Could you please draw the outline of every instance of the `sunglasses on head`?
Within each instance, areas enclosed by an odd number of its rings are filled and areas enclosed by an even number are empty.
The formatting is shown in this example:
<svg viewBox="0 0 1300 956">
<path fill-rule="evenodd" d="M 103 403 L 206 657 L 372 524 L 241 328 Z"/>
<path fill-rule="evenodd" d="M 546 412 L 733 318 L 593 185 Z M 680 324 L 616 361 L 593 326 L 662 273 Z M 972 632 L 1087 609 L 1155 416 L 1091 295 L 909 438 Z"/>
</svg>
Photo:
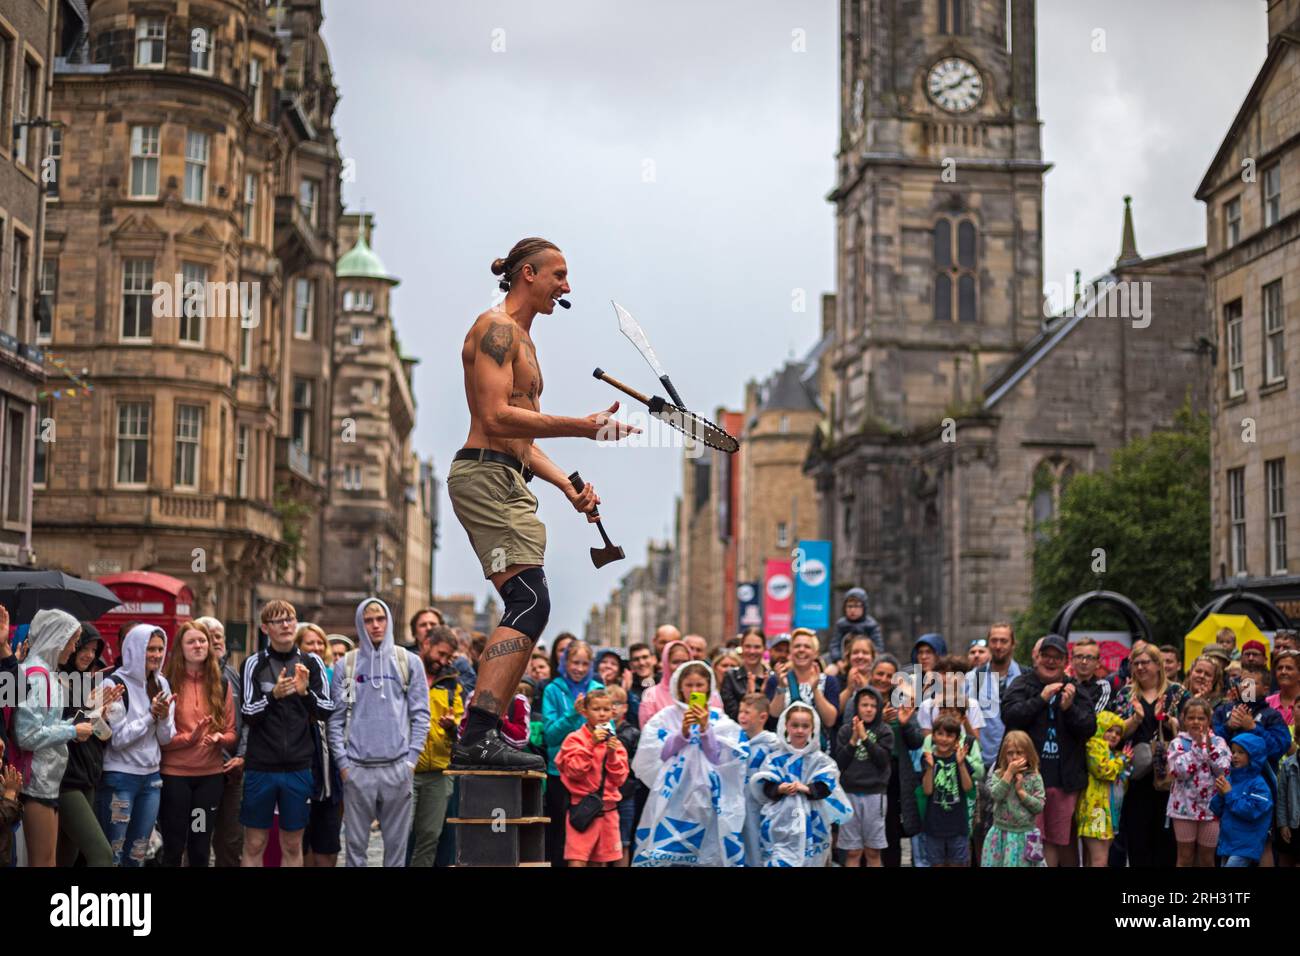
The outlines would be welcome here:
<svg viewBox="0 0 1300 956">
<path fill-rule="evenodd" d="M 977 639 L 970 642 L 970 647 L 987 647 L 988 643 L 987 639 Z"/>
</svg>

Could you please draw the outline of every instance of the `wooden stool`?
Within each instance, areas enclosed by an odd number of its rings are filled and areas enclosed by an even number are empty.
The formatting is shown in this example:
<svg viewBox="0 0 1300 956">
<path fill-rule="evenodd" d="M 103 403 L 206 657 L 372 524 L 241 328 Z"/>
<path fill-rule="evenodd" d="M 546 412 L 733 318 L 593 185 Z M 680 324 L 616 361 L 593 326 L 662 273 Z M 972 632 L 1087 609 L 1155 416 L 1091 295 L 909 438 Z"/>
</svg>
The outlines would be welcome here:
<svg viewBox="0 0 1300 956">
<path fill-rule="evenodd" d="M 542 789 L 547 774 L 539 771 L 446 770 L 445 774 L 459 778 L 459 816 L 445 821 L 456 826 L 456 866 L 521 867 L 539 867 L 550 866 L 545 860 L 545 826 L 549 821 L 542 808 Z"/>
</svg>

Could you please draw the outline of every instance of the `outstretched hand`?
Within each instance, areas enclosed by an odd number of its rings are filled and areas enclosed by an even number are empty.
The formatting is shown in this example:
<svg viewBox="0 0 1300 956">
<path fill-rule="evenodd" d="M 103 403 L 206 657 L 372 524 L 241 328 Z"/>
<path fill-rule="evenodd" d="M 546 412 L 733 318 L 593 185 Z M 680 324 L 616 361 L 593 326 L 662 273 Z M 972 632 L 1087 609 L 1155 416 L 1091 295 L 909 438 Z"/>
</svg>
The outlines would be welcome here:
<svg viewBox="0 0 1300 956">
<path fill-rule="evenodd" d="M 591 414 L 585 417 L 588 434 L 584 436 L 599 441 L 616 441 L 634 434 L 640 433 L 642 429 L 618 420 L 613 417 L 621 404 L 615 400 L 608 409 Z"/>
</svg>

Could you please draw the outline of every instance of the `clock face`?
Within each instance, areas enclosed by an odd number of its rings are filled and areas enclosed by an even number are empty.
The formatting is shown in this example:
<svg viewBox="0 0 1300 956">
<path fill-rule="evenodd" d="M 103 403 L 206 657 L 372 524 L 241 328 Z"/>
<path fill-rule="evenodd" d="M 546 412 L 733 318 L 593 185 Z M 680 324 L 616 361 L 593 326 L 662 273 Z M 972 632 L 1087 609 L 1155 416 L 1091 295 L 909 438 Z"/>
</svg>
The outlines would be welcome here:
<svg viewBox="0 0 1300 956">
<path fill-rule="evenodd" d="M 970 62 L 959 57 L 948 57 L 935 64 L 927 76 L 927 90 L 930 98 L 943 109 L 955 113 L 967 112 L 976 106 L 981 100 L 984 90 L 983 80 L 977 68 Z"/>
</svg>

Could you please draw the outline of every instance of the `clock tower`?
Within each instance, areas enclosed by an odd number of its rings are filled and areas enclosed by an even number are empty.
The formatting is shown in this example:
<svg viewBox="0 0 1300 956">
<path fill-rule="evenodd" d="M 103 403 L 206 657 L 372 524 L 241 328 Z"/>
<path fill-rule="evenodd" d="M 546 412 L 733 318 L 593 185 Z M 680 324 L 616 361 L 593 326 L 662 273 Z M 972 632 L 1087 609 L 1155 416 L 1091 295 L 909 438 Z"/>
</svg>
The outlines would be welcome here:
<svg viewBox="0 0 1300 956">
<path fill-rule="evenodd" d="M 1042 182 L 1049 165 L 1042 161 L 1036 100 L 1034 0 L 841 0 L 841 131 L 836 188 L 830 193 L 837 215 L 837 297 L 833 347 L 828 361 L 834 405 L 829 409 L 832 440 L 865 430 L 897 433 L 924 430 L 970 406 L 991 369 L 1008 361 L 1040 330 L 1042 319 Z"/>
</svg>

